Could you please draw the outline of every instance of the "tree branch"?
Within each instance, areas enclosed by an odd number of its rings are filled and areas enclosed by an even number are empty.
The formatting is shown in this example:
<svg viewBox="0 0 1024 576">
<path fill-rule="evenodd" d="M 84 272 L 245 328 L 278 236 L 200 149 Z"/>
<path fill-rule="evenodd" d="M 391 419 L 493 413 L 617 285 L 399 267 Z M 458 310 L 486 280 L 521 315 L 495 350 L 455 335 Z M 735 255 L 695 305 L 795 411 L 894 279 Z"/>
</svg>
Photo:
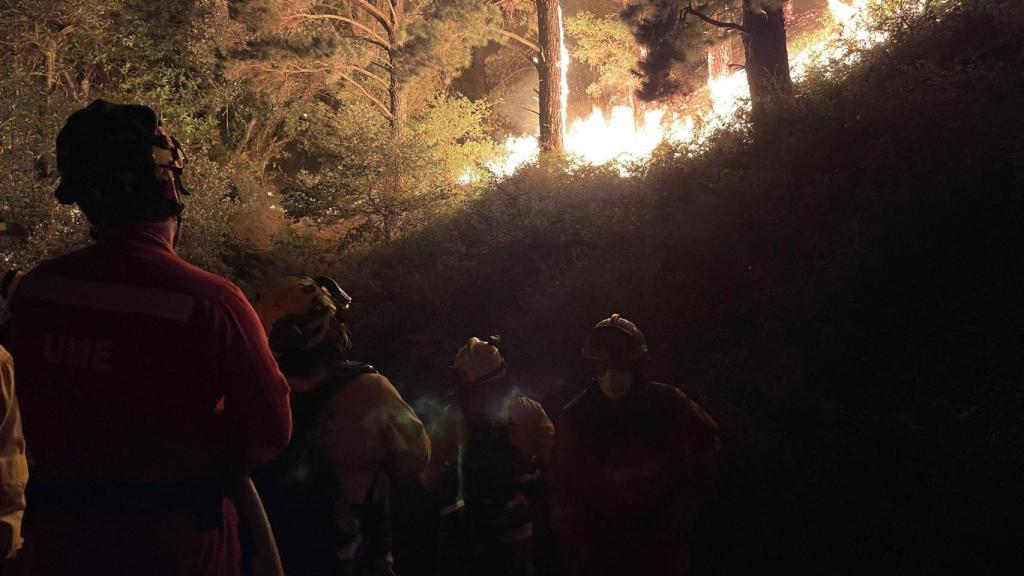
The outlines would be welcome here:
<svg viewBox="0 0 1024 576">
<path fill-rule="evenodd" d="M 397 17 L 395 6 L 392 0 L 385 0 L 391 16 L 393 24 L 397 27 L 399 23 L 398 20 L 398 15 Z"/>
<path fill-rule="evenodd" d="M 379 84 L 386 89 L 390 87 L 390 85 L 388 81 L 382 77 L 374 73 L 359 65 L 345 63 L 342 66 L 358 72 L 377 82 Z"/>
<path fill-rule="evenodd" d="M 349 76 L 340 72 L 338 74 L 349 83 L 359 90 L 367 99 L 378 107 L 385 118 L 389 120 L 389 121 L 394 120 L 394 116 L 389 109 L 382 101 L 371 94 L 366 88 Z"/>
<path fill-rule="evenodd" d="M 499 28 L 498 33 L 508 38 L 517 42 L 538 54 L 541 52 L 540 48 L 537 44 L 522 36 L 513 32 Z"/>
<path fill-rule="evenodd" d="M 391 22 L 387 14 L 377 7 L 372 4 L 367 0 L 351 0 L 352 3 L 361 8 L 371 15 L 376 20 L 387 30 L 391 32 L 398 32 L 395 28 L 396 24 Z"/>
<path fill-rule="evenodd" d="M 343 22 L 352 25 L 353 27 L 363 31 L 370 35 L 370 37 L 353 36 L 355 38 L 366 41 L 380 47 L 385 50 L 389 50 L 390 46 L 389 42 L 374 30 L 354 19 L 343 16 L 331 14 L 321 14 L 302 13 L 296 14 L 290 18 L 303 21 L 326 20 L 333 20 Z"/>
<path fill-rule="evenodd" d="M 705 15 L 693 8 L 692 3 L 682 10 L 681 19 L 684 20 L 688 14 L 692 14 L 707 23 L 715 27 L 739 31 L 742 33 L 749 33 L 749 30 L 745 27 L 739 24 L 720 21 Z"/>
</svg>

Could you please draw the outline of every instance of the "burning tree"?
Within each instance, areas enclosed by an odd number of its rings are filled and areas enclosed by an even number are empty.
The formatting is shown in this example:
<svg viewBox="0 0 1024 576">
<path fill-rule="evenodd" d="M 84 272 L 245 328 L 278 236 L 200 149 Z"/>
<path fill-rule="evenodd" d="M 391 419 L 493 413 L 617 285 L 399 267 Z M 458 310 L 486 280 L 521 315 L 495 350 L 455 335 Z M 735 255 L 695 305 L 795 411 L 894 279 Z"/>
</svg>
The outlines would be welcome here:
<svg viewBox="0 0 1024 576">
<path fill-rule="evenodd" d="M 564 147 L 565 70 L 567 65 L 563 43 L 562 15 L 558 0 L 497 0 L 505 15 L 505 25 L 499 32 L 505 41 L 520 49 L 525 50 L 525 56 L 530 59 L 538 74 L 538 88 L 539 144 L 542 151 L 563 151 Z"/>
<path fill-rule="evenodd" d="M 786 39 L 786 13 L 791 2 L 787 0 L 705 0 L 695 3 L 691 0 L 643 0 L 624 9 L 623 16 L 631 25 L 638 42 L 646 49 L 646 55 L 639 64 L 642 81 L 639 93 L 642 98 L 650 100 L 665 98 L 679 91 L 681 83 L 678 73 L 678 64 L 692 65 L 702 58 L 703 49 L 710 40 L 708 26 L 722 35 L 741 34 L 745 57 L 744 65 L 750 90 L 755 124 L 761 115 L 764 105 L 774 97 L 791 95 L 792 88 Z"/>
</svg>

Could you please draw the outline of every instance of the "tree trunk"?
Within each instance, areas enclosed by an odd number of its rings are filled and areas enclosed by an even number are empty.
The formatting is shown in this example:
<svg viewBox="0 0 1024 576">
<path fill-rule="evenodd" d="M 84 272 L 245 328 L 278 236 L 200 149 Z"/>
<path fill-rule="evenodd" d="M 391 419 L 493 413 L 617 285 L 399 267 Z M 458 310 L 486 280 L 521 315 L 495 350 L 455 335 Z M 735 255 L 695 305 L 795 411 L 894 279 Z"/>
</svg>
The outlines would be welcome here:
<svg viewBox="0 0 1024 576">
<path fill-rule="evenodd" d="M 389 120 L 391 128 L 397 130 L 404 122 L 406 115 L 406 110 L 404 94 L 404 89 L 400 84 L 394 72 L 389 73 L 389 83 L 388 92 L 389 98 L 388 109 L 391 116 Z"/>
<path fill-rule="evenodd" d="M 752 8 L 750 0 L 744 0 L 743 25 L 747 32 L 743 37 L 745 53 L 745 67 L 751 95 L 753 121 L 756 125 L 763 116 L 766 104 L 773 98 L 792 95 L 792 87 L 786 42 L 786 21 L 783 5 L 773 9 L 767 10 Z"/>
<path fill-rule="evenodd" d="M 564 128 L 562 118 L 562 86 L 561 70 L 565 63 L 561 62 L 562 43 L 558 0 L 537 0 L 538 26 L 538 40 L 541 51 L 535 60 L 539 78 L 539 97 L 540 147 L 542 151 L 562 151 L 564 147 Z"/>
<path fill-rule="evenodd" d="M 384 0 L 391 3 L 393 14 L 391 25 L 387 27 L 387 32 L 389 45 L 388 58 L 390 66 L 388 76 L 389 81 L 388 92 L 389 99 L 388 108 L 391 115 L 389 120 L 392 130 L 398 130 L 404 123 L 406 118 L 405 91 L 398 78 L 396 57 L 399 44 L 399 34 L 404 25 L 405 7 L 405 0 Z"/>
<path fill-rule="evenodd" d="M 490 42 L 488 45 L 476 48 L 472 50 L 470 72 L 472 80 L 472 98 L 476 100 L 481 100 L 485 99 L 490 90 L 490 88 L 486 65 L 487 56 L 492 51 Z"/>
</svg>

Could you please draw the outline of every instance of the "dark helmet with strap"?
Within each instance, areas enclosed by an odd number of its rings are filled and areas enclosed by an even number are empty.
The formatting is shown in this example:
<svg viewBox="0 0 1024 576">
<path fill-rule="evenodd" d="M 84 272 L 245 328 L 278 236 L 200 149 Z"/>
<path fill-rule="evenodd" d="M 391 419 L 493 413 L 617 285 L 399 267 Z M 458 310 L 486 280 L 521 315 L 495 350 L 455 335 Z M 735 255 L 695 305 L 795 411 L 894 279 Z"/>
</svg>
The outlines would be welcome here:
<svg viewBox="0 0 1024 576">
<path fill-rule="evenodd" d="M 628 367 L 640 363 L 645 357 L 648 351 L 644 335 L 634 323 L 614 313 L 612 316 L 597 323 L 591 331 L 583 349 L 583 356 L 588 359 L 616 366 Z"/>
<path fill-rule="evenodd" d="M 118 105 L 102 100 L 97 100 L 70 116 L 57 137 L 57 167 L 62 180 L 54 193 L 61 204 L 78 204 L 94 225 L 123 225 L 158 221 L 179 216 L 183 208 L 180 195 L 188 193 L 181 183 L 181 175 L 186 163 L 186 156 L 180 143 L 161 129 L 157 115 L 151 108 L 139 105 Z"/>
</svg>

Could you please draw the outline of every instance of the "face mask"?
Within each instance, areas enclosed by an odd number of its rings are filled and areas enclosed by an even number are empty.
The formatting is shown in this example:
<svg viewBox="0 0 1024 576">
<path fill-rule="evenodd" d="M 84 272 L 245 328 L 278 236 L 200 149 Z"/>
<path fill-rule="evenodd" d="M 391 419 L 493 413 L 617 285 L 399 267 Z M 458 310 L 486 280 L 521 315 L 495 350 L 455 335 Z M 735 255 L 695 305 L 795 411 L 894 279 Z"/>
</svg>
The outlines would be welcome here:
<svg viewBox="0 0 1024 576">
<path fill-rule="evenodd" d="M 597 376 L 597 380 L 603 393 L 609 398 L 613 400 L 618 400 L 625 396 L 629 391 L 632 385 L 633 377 L 630 372 L 612 368 L 609 368 Z"/>
</svg>

